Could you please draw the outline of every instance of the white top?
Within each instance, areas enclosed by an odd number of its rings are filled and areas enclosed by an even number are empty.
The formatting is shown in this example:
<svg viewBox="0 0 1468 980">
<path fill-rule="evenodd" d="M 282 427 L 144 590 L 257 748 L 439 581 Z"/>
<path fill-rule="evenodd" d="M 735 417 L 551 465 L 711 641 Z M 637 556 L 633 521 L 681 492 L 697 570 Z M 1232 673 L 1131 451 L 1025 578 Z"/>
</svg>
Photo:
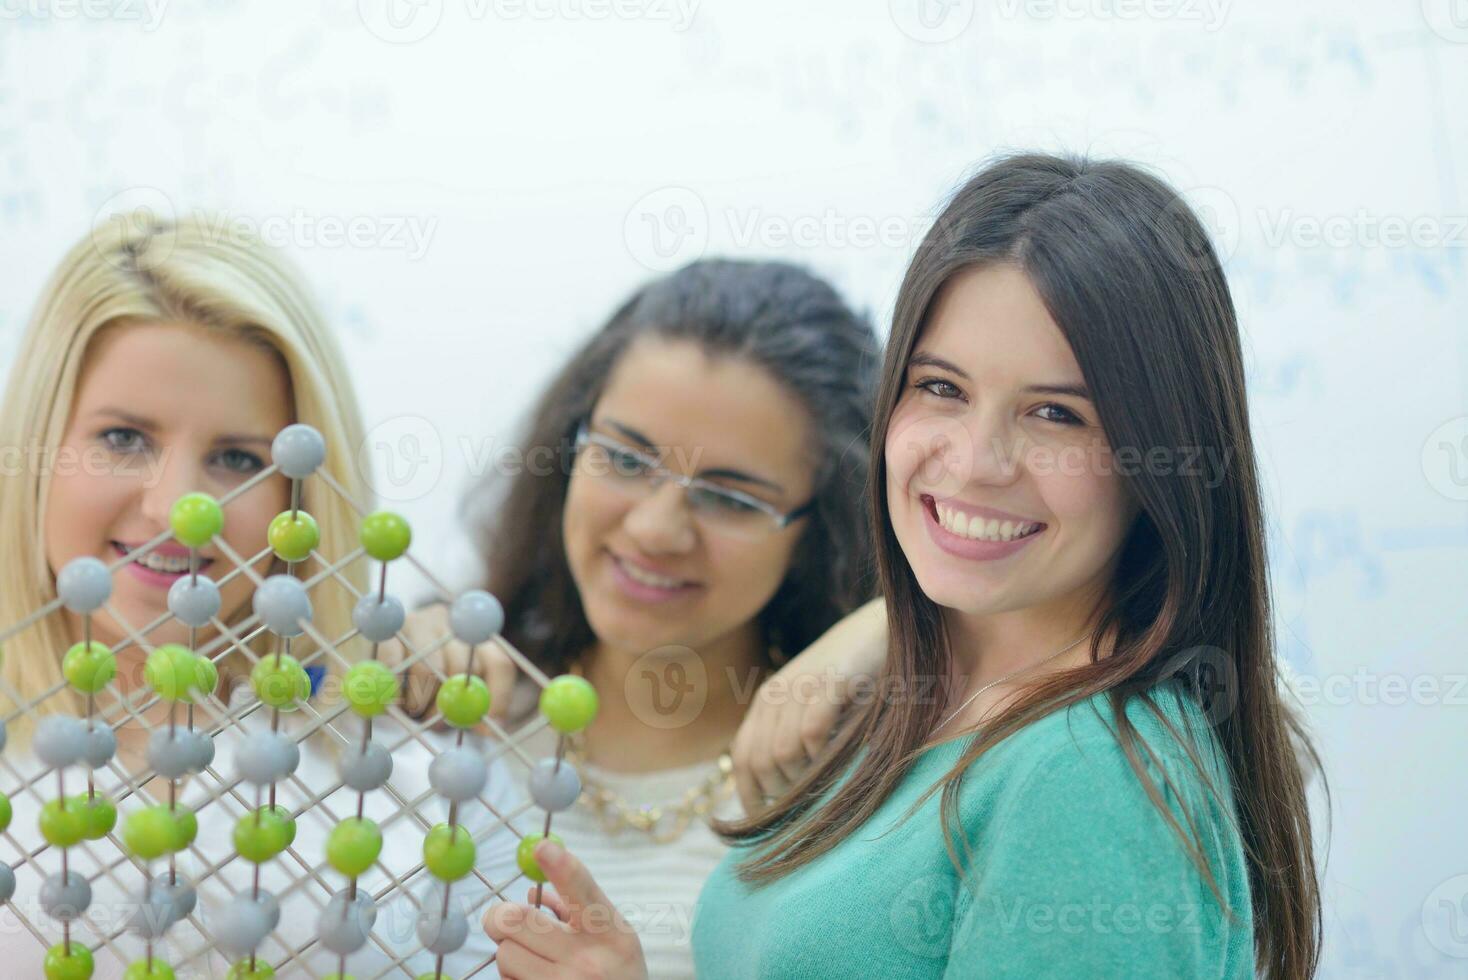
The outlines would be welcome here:
<svg viewBox="0 0 1468 980">
<path fill-rule="evenodd" d="M 283 977 L 319 977 L 338 971 L 338 957 L 315 942 L 321 910 L 332 893 L 347 886 L 346 878 L 325 864 L 325 839 L 336 822 L 356 814 L 357 793 L 339 784 L 334 749 L 342 741 L 325 730 L 303 735 L 316 721 L 309 710 L 281 715 L 281 730 L 304 737 L 296 778 L 277 785 L 277 802 L 296 812 L 323 790 L 336 789 L 296 818 L 297 835 L 290 849 L 262 865 L 260 887 L 276 895 L 283 912 L 277 929 L 261 944 L 260 955 Z M 216 734 L 215 776 L 192 777 L 181 785 L 179 804 L 198 809 L 199 834 L 192 848 L 177 857 L 177 872 L 196 886 L 200 907 L 185 921 L 175 924 L 153 950 L 183 978 L 224 977 L 230 962 L 205 938 L 215 909 L 251 892 L 254 866 L 234 854 L 232 835 L 238 817 L 256 806 L 255 788 L 242 782 L 211 803 L 208 798 L 233 782 L 237 771 L 231 755 L 244 733 L 237 726 Z M 16 871 L 17 889 L 11 903 L 0 908 L 0 946 L 4 977 L 41 977 L 45 947 L 61 941 L 62 927 L 38 906 L 43 878 L 60 870 L 60 851 L 49 846 L 28 860 L 44 844 L 36 824 L 41 805 L 57 795 L 56 773 L 46 774 L 27 790 L 23 784 L 42 770 L 39 761 L 12 745 L 0 754 L 0 787 L 11 799 L 15 815 L 0 851 Z M 394 768 L 387 787 L 366 793 L 364 815 L 377 821 L 385 838 L 378 864 L 358 881 L 375 896 L 391 885 L 386 871 L 400 877 L 421 864 L 426 829 L 447 818 L 447 803 L 429 790 L 428 767 L 435 752 L 453 744 L 454 734 L 426 732 L 419 743 L 400 725 L 384 716 L 374 720 L 373 739 L 393 750 Z M 121 851 L 121 827 L 127 813 L 145 804 L 134 796 L 119 804 L 119 822 L 110 838 L 67 849 L 71 869 L 88 877 L 94 894 L 88 911 L 72 927 L 72 939 L 92 946 L 108 940 L 95 954 L 97 980 L 120 977 L 127 964 L 144 956 L 145 940 L 125 929 L 143 882 L 143 875 Z M 438 883 L 422 870 L 381 898 L 369 944 L 347 958 L 346 971 L 358 978 L 414 977 L 434 969 L 435 958 L 423 950 L 416 936 L 418 904 Z M 496 881 L 514 874 L 514 837 L 485 823 L 476 835 L 479 870 Z M 444 974 L 460 978 L 479 967 L 494 950 L 479 924 L 482 911 L 467 908 L 470 921 L 466 946 L 445 958 Z M 516 796 L 502 762 L 492 762 L 484 798 L 498 807 L 508 806 Z M 67 795 L 86 792 L 86 770 L 71 766 L 64 775 Z M 242 721 L 246 732 L 270 728 L 270 709 L 261 707 Z M 359 720 L 348 712 L 333 719 L 332 727 L 354 738 L 360 733 Z M 117 770 L 97 773 L 98 790 L 116 798 Z M 474 875 L 452 885 L 450 900 L 461 902 L 474 892 Z M 255 697 L 246 684 L 237 687 L 231 706 L 247 705 Z M 409 803 L 420 801 L 408 811 L 394 801 L 388 786 Z M 152 873 L 167 875 L 167 859 L 152 862 Z M 498 976 L 492 963 L 474 976 Z M 21 920 L 21 914 L 41 934 L 44 945 Z M 195 709 L 200 725 L 208 713 Z"/>
<path fill-rule="evenodd" d="M 610 831 L 603 824 L 585 793 L 575 806 L 552 817 L 552 829 L 589 870 L 624 917 L 638 930 L 650 977 L 660 980 L 695 977 L 690 944 L 693 908 L 705 880 L 728 850 L 705 820 L 695 819 L 679 839 L 659 844 L 647 833 L 628 827 Z M 641 773 L 616 773 L 590 765 L 580 766 L 585 791 L 589 780 L 619 796 L 627 805 L 677 806 L 692 787 L 702 785 L 718 768 L 712 761 L 689 766 Z M 558 735 L 546 726 L 519 742 L 532 760 L 555 756 Z M 736 819 L 745 815 L 729 778 L 712 813 L 720 819 Z M 519 832 L 542 830 L 545 812 L 522 800 L 526 818 L 515 821 Z M 507 898 L 524 903 L 527 882 L 522 879 Z M 518 759 L 510 764 L 513 771 L 525 769 Z"/>
</svg>

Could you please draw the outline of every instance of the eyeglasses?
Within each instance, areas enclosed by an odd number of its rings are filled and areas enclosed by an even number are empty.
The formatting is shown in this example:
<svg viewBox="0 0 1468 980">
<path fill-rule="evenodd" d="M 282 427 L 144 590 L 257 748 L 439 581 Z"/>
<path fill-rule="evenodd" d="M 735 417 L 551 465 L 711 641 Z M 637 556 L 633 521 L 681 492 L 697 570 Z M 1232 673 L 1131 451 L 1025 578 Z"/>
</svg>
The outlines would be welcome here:
<svg viewBox="0 0 1468 980">
<path fill-rule="evenodd" d="M 785 514 L 767 502 L 737 490 L 720 486 L 698 477 L 692 477 L 672 472 L 653 457 L 604 434 L 592 431 L 584 420 L 578 428 L 574 443 L 579 462 L 588 467 L 587 472 L 629 496 L 648 497 L 666 481 L 671 481 L 683 488 L 688 505 L 696 520 L 708 529 L 742 538 L 758 538 L 781 530 L 813 510 L 813 501 Z"/>
</svg>

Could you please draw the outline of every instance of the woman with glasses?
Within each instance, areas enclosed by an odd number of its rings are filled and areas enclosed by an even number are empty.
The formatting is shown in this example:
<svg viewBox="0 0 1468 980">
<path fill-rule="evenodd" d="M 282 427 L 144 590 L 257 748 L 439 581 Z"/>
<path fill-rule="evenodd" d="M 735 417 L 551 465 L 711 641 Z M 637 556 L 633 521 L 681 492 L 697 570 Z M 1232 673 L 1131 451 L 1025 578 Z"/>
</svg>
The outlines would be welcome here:
<svg viewBox="0 0 1468 980">
<path fill-rule="evenodd" d="M 578 805 L 556 815 L 554 826 L 619 897 L 619 909 L 637 929 L 654 976 L 693 976 L 688 940 L 697 890 L 727 849 L 708 823 L 742 816 L 727 750 L 757 688 L 769 674 L 873 594 L 866 493 L 868 431 L 879 355 L 873 330 L 826 283 L 799 268 L 779 262 L 702 261 L 637 290 L 569 361 L 535 406 L 522 445 L 527 465 L 503 486 L 485 485 L 468 500 L 486 561 L 481 583 L 504 602 L 507 639 L 547 674 L 581 673 L 598 689 L 601 705 L 595 722 L 568 746 L 583 789 Z M 535 716 L 536 685 L 514 683 L 514 665 L 481 650 L 476 668 L 491 683 L 495 715 L 511 725 Z M 409 641 L 443 636 L 443 612 L 426 610 L 408 624 Z M 408 686 L 417 708 L 431 705 L 433 672 L 425 659 Z M 554 733 L 544 730 L 526 738 L 528 760 L 555 755 Z M 432 661 L 445 673 L 464 669 L 465 648 L 451 645 Z M 537 809 L 516 820 L 519 832 L 539 831 Z"/>
</svg>

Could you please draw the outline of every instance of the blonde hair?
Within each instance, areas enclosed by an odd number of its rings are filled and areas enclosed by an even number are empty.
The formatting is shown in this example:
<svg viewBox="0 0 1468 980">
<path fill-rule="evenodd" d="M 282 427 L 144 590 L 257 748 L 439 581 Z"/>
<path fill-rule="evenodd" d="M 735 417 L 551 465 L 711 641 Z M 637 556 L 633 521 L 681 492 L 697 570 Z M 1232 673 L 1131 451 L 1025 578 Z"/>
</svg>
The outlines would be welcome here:
<svg viewBox="0 0 1468 980">
<path fill-rule="evenodd" d="M 360 506 L 371 507 L 370 490 L 355 466 L 353 453 L 364 439 L 364 428 L 342 352 L 296 269 L 279 253 L 251 237 L 236 234 L 202 215 L 176 222 L 117 220 L 97 227 L 67 254 L 43 291 L 18 350 L 0 408 L 0 446 L 27 448 L 31 459 L 51 459 L 66 430 L 80 373 L 92 341 L 107 327 L 138 320 L 185 322 L 267 346 L 280 356 L 289 375 L 294 420 L 314 426 L 325 438 L 328 453 L 322 467 Z M 7 629 L 56 598 L 54 573 L 47 564 L 44 530 L 50 474 L 48 465 L 30 465 L 0 481 L 0 537 L 8 552 L 0 567 L 0 629 Z M 64 617 L 58 610 L 8 640 L 2 677 L 27 705 L 62 683 L 61 657 L 70 642 Z M 321 530 L 320 553 L 334 561 L 356 549 L 359 515 L 336 493 L 311 493 L 318 481 L 307 480 L 300 505 L 316 518 Z M 351 629 L 352 596 L 345 588 L 313 589 L 314 625 L 333 642 Z M 81 698 L 63 684 L 60 693 L 35 706 L 34 715 L 76 711 Z M 341 572 L 360 593 L 368 588 L 366 563 L 359 561 Z M 220 660 L 223 675 L 231 681 L 239 672 L 237 651 Z M 24 734 L 35 718 L 15 718 L 16 729 Z"/>
</svg>

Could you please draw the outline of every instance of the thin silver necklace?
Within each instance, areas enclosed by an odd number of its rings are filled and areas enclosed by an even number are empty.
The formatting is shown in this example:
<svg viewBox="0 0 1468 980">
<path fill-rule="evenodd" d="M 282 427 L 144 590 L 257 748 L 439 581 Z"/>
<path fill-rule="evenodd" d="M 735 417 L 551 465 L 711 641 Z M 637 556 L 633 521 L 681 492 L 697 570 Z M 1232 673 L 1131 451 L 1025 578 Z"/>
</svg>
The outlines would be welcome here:
<svg viewBox="0 0 1468 980">
<path fill-rule="evenodd" d="M 957 708 L 952 712 L 934 729 L 934 733 L 940 731 L 977 698 L 988 690 L 1027 671 L 1043 665 L 1057 658 L 1089 638 L 1092 634 L 1088 633 L 1064 648 L 1035 663 L 1022 667 L 986 684 L 972 694 Z"/>
</svg>

